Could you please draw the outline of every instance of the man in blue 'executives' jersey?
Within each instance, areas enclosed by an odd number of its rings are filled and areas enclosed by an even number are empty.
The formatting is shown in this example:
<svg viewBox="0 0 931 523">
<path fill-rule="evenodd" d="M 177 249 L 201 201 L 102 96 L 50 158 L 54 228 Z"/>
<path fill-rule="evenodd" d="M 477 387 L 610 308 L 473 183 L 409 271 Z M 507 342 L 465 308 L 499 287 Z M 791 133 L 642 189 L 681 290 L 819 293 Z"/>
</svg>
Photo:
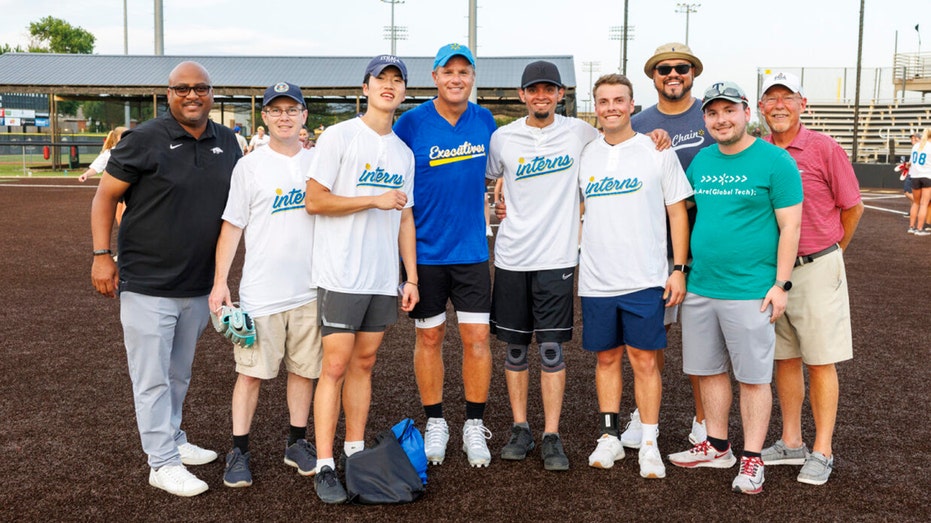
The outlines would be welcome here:
<svg viewBox="0 0 931 523">
<path fill-rule="evenodd" d="M 475 60 L 467 46 L 454 43 L 441 47 L 436 56 L 432 75 L 438 90 L 437 97 L 403 114 L 394 126 L 394 131 L 414 152 L 416 164 L 415 204 L 413 211 L 417 233 L 418 274 L 421 300 L 410 314 L 416 325 L 414 369 L 427 421 L 425 439 L 426 456 L 433 465 L 443 463 L 449 432 L 442 406 L 444 375 L 442 345 L 445 334 L 447 301 L 451 301 L 456 311 L 463 348 L 462 371 L 466 401 L 463 446 L 472 467 L 488 466 L 491 457 L 485 440 L 491 436 L 482 419 L 490 384 L 492 363 L 489 345 L 489 317 L 491 294 L 484 212 L 486 152 L 495 123 L 490 111 L 468 101 L 475 82 Z"/>
</svg>

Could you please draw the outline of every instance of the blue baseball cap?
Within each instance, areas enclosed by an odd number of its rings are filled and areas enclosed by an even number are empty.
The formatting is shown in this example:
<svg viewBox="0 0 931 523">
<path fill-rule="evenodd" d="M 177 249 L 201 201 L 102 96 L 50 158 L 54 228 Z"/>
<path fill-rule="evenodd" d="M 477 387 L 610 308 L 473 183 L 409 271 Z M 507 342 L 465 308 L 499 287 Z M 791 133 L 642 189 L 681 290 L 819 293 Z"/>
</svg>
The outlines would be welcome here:
<svg viewBox="0 0 931 523">
<path fill-rule="evenodd" d="M 398 68 L 405 83 L 408 81 L 408 74 L 406 66 L 402 60 L 398 57 L 393 55 L 380 55 L 373 58 L 369 63 L 365 71 L 365 77 L 366 79 L 369 75 L 378 77 L 387 67 L 394 67 Z"/>
<path fill-rule="evenodd" d="M 471 52 L 467 46 L 457 43 L 450 43 L 440 48 L 436 55 L 433 65 L 434 69 L 441 66 L 445 66 L 452 57 L 456 56 L 461 56 L 467 60 L 474 68 L 475 64 L 475 60 Z"/>
<path fill-rule="evenodd" d="M 279 82 L 267 88 L 263 97 L 263 106 L 267 106 L 272 101 L 276 98 L 283 96 L 289 97 L 302 105 L 306 106 L 304 98 L 299 87 L 293 84 L 286 82 Z"/>
</svg>

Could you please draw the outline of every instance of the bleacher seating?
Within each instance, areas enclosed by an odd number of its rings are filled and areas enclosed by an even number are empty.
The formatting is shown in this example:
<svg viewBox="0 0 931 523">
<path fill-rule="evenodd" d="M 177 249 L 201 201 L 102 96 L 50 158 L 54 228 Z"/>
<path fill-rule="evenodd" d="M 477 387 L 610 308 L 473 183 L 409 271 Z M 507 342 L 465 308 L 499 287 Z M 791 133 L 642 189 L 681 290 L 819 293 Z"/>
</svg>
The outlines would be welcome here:
<svg viewBox="0 0 931 523">
<path fill-rule="evenodd" d="M 892 163 L 902 156 L 906 156 L 911 148 L 910 135 L 931 126 L 931 102 L 900 102 L 882 103 L 868 102 L 861 104 L 859 117 L 860 121 L 857 162 L 876 162 L 883 161 Z M 809 129 L 825 133 L 835 138 L 848 154 L 852 154 L 854 110 L 853 103 L 828 103 L 810 102 L 802 116 L 802 121 Z M 889 139 L 894 139 L 894 154 L 889 159 Z"/>
</svg>

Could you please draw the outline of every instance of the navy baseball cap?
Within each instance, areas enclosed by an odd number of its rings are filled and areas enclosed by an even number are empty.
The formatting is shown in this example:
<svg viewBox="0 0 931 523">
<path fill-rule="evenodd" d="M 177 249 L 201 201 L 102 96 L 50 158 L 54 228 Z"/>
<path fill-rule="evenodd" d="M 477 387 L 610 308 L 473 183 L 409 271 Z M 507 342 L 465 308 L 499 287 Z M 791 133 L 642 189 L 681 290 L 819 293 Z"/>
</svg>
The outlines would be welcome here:
<svg viewBox="0 0 931 523">
<path fill-rule="evenodd" d="M 440 48 L 436 55 L 433 65 L 434 69 L 441 66 L 445 66 L 452 57 L 456 56 L 461 56 L 467 60 L 474 68 L 475 64 L 475 60 L 470 50 L 467 46 L 457 43 L 450 43 Z"/>
<path fill-rule="evenodd" d="M 407 68 L 403 61 L 398 57 L 393 55 L 380 55 L 373 58 L 369 63 L 365 71 L 365 77 L 366 79 L 369 75 L 378 77 L 387 67 L 394 67 L 398 68 L 405 83 L 407 82 L 408 78 Z"/>
<path fill-rule="evenodd" d="M 288 97 L 301 104 L 306 106 L 304 98 L 299 87 L 293 84 L 286 82 L 279 82 L 267 88 L 263 97 L 263 107 L 268 105 L 276 98 L 283 96 Z"/>
<path fill-rule="evenodd" d="M 525 89 L 530 86 L 537 83 L 547 83 L 555 85 L 559 87 L 563 87 L 560 74 L 556 65 L 550 62 L 544 61 L 537 61 L 529 64 L 524 69 L 521 80 L 521 89 Z"/>
</svg>

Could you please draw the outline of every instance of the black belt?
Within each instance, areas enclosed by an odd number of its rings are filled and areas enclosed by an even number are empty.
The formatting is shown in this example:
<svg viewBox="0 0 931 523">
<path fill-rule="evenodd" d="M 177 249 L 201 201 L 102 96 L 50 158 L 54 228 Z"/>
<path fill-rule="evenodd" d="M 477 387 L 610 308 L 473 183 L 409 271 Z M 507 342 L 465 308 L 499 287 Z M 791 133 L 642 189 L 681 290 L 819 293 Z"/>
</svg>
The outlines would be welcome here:
<svg viewBox="0 0 931 523">
<path fill-rule="evenodd" d="M 834 244 L 820 251 L 804 256 L 800 256 L 795 259 L 794 267 L 798 267 L 805 264 L 813 262 L 816 259 L 831 253 L 835 251 L 839 248 L 838 244 Z"/>
</svg>

